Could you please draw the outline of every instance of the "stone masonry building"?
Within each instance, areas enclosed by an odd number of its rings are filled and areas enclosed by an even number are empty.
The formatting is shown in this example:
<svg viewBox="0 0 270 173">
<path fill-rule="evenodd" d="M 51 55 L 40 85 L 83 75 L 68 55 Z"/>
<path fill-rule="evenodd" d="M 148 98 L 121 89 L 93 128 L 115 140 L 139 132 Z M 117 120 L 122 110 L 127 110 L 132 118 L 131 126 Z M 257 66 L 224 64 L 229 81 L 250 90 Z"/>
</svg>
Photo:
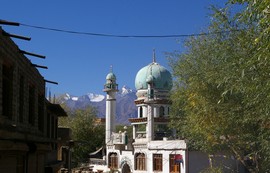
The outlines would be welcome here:
<svg viewBox="0 0 270 173">
<path fill-rule="evenodd" d="M 0 172 L 19 173 L 33 173 L 56 172 L 60 169 L 62 162 L 57 159 L 58 149 L 60 148 L 58 145 L 57 131 L 58 117 L 67 115 L 65 111 L 57 104 L 50 103 L 45 97 L 45 81 L 37 69 L 26 56 L 22 53 L 18 47 L 10 38 L 3 33 L 5 32 L 0 26 Z"/>
</svg>

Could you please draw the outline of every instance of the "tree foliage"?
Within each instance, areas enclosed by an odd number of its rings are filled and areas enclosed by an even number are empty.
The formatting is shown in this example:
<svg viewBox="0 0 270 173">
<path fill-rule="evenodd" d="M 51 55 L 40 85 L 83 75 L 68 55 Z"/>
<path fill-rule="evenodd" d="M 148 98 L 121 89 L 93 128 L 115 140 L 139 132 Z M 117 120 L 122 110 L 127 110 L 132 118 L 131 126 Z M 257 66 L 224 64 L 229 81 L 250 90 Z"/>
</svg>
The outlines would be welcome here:
<svg viewBox="0 0 270 173">
<path fill-rule="evenodd" d="M 104 125 L 99 125 L 95 124 L 96 116 L 96 109 L 92 107 L 88 107 L 84 109 L 78 109 L 74 111 L 67 111 L 68 115 L 68 117 L 61 117 L 59 120 L 59 126 L 71 128 L 72 132 L 72 138 L 75 142 L 75 143 L 72 154 L 72 160 L 76 167 L 79 163 L 86 162 L 89 157 L 89 153 L 93 152 L 97 150 L 97 147 L 100 147 L 104 145 L 105 132 Z"/>
<path fill-rule="evenodd" d="M 229 9 L 235 6 L 229 3 L 226 7 L 222 9 L 212 8 L 213 14 L 211 23 L 207 31 L 219 34 L 213 34 L 190 38 L 185 41 L 186 51 L 171 53 L 171 64 L 175 78 L 175 87 L 172 93 L 173 108 L 171 125 L 178 128 L 181 136 L 189 139 L 189 144 L 192 148 L 209 152 L 213 152 L 223 150 L 229 150 L 251 172 L 270 172 L 270 111 L 270 67 L 269 12 L 269 0 L 257 1 L 250 1 L 236 0 L 230 2 L 243 4 L 243 9 L 236 12 Z M 231 31 L 221 33 L 219 31 Z"/>
</svg>

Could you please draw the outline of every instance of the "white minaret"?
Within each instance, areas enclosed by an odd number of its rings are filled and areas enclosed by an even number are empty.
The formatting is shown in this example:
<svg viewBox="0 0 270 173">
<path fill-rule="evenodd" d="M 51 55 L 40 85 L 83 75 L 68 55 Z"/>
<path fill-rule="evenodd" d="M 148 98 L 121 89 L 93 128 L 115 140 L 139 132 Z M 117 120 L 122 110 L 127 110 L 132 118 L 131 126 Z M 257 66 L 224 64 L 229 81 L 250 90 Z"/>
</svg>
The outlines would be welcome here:
<svg viewBox="0 0 270 173">
<path fill-rule="evenodd" d="M 146 79 L 147 87 L 147 99 L 145 99 L 145 103 L 148 104 L 147 109 L 148 109 L 147 114 L 147 120 L 146 131 L 147 129 L 146 137 L 148 142 L 154 140 L 154 108 L 153 103 L 155 103 L 154 96 L 154 78 L 152 70 L 152 66 L 156 64 L 155 49 L 153 51 L 153 61 L 151 66 L 149 66 L 149 74 Z"/>
<path fill-rule="evenodd" d="M 116 131 L 115 130 L 115 125 L 114 123 L 116 111 L 116 100 L 115 95 L 117 91 L 118 93 L 118 85 L 116 82 L 116 77 L 113 73 L 112 70 L 112 66 L 110 72 L 106 77 L 106 83 L 104 86 L 104 87 L 103 91 L 107 93 L 106 98 L 106 122 L 105 143 L 107 144 L 111 142 L 111 138 L 112 132 Z"/>
</svg>

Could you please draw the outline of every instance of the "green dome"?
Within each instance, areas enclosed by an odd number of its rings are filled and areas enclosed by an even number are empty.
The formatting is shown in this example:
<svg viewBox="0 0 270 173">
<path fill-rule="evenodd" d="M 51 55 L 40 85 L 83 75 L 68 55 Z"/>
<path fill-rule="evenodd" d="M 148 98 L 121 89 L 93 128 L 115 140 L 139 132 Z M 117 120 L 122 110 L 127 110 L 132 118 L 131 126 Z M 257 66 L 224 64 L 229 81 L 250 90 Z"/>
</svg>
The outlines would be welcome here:
<svg viewBox="0 0 270 173">
<path fill-rule="evenodd" d="M 116 79 L 115 73 L 114 75 L 111 71 L 106 77 L 106 80 L 111 80 L 115 81 Z"/>
<path fill-rule="evenodd" d="M 135 86 L 137 90 L 143 89 L 147 89 L 148 87 L 148 83 L 153 83 L 154 87 L 154 88 L 164 90 L 171 90 L 172 86 L 172 78 L 171 74 L 167 69 L 155 62 L 152 63 L 140 69 L 136 76 L 135 81 Z"/>
</svg>

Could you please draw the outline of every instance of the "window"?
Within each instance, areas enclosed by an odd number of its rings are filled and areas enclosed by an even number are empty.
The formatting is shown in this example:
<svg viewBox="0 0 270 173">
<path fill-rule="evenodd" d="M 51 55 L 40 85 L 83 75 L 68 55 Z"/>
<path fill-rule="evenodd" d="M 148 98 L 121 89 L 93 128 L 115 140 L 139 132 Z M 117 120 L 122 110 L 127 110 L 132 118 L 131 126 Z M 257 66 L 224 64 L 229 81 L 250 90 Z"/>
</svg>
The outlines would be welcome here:
<svg viewBox="0 0 270 173">
<path fill-rule="evenodd" d="M 159 109 L 160 118 L 161 117 L 163 117 L 165 115 L 164 108 L 162 105 Z"/>
<path fill-rule="evenodd" d="M 44 102 L 44 100 L 45 98 L 43 94 L 41 94 L 40 96 L 39 94 L 38 101 L 38 127 L 41 132 L 45 131 L 44 130 L 44 105 L 45 107 Z"/>
<path fill-rule="evenodd" d="M 34 86 L 29 86 L 29 115 L 28 120 L 29 124 L 30 124 L 34 125 L 35 117 L 35 90 Z"/>
<path fill-rule="evenodd" d="M 19 92 L 19 122 L 23 122 L 24 112 L 24 76 L 20 76 Z"/>
<path fill-rule="evenodd" d="M 2 114 L 5 116 L 10 118 L 11 120 L 12 114 L 12 101 L 13 93 L 12 95 L 13 83 L 13 68 L 5 65 L 3 65 L 3 70 L 2 72 L 3 76 L 2 95 L 3 93 L 2 102 L 2 106 L 3 110 Z"/>
<path fill-rule="evenodd" d="M 136 135 L 135 133 L 136 138 L 146 138 L 146 124 L 137 124 L 136 127 Z"/>
<path fill-rule="evenodd" d="M 109 168 L 116 169 L 118 169 L 118 158 L 116 153 L 110 153 L 109 156 Z"/>
<path fill-rule="evenodd" d="M 47 125 L 47 137 L 50 138 L 50 134 L 51 128 L 50 129 L 51 125 L 50 127 L 51 123 L 51 114 L 47 112 L 47 123 L 46 121 Z"/>
<path fill-rule="evenodd" d="M 25 156 L 20 156 L 22 155 L 18 156 L 17 157 L 17 163 L 16 167 L 17 173 L 24 173 L 25 172 L 26 162 Z"/>
<path fill-rule="evenodd" d="M 50 120 L 48 121 L 50 121 L 49 125 L 46 126 L 51 130 L 46 132 L 50 132 L 50 139 L 57 139 L 57 118 L 55 114 L 49 114 Z M 51 143 L 52 148 L 53 150 L 57 149 L 57 145 L 54 141 L 54 143 Z"/>
<path fill-rule="evenodd" d="M 162 154 L 153 154 L 153 171 L 162 171 Z"/>
<path fill-rule="evenodd" d="M 146 170 L 146 158 L 144 153 L 139 153 L 135 155 L 135 170 Z"/>
<path fill-rule="evenodd" d="M 143 109 L 141 105 L 139 108 L 139 118 L 142 118 L 143 116 Z"/>
<path fill-rule="evenodd" d="M 180 158 L 178 157 L 182 155 L 179 154 L 170 154 L 170 163 L 169 161 L 170 167 L 170 173 L 180 173 L 180 164 L 181 160 L 177 159 Z"/>
<path fill-rule="evenodd" d="M 150 91 L 148 88 L 148 97 L 149 99 L 153 99 L 154 97 L 154 89 L 150 89 Z"/>
<path fill-rule="evenodd" d="M 56 118 L 55 121 L 55 130 L 56 128 L 55 133 L 55 139 L 57 139 L 58 133 L 58 129 L 57 131 L 58 125 L 58 118 Z"/>
<path fill-rule="evenodd" d="M 51 128 L 50 126 L 51 130 L 51 133 L 50 138 L 53 139 L 55 138 L 54 134 L 55 136 L 55 126 L 54 115 L 51 115 L 51 119 L 50 122 Z"/>
</svg>

